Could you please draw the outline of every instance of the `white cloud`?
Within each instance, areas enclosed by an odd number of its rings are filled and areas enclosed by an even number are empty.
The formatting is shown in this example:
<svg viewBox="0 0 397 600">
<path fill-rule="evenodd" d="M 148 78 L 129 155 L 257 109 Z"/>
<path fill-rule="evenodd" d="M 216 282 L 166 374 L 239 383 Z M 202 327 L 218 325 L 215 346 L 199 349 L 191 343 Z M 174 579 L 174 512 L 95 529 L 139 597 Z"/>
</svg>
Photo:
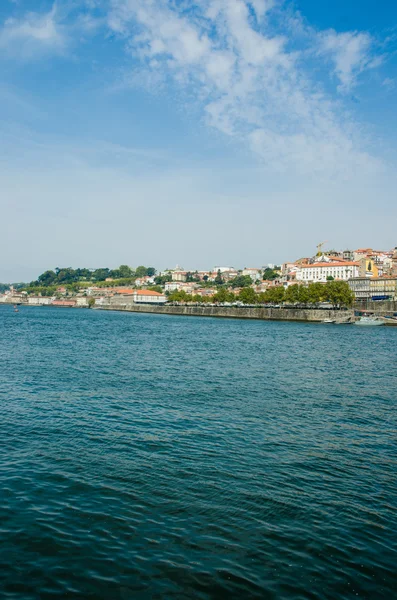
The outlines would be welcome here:
<svg viewBox="0 0 397 600">
<path fill-rule="evenodd" d="M 396 80 L 392 78 L 388 77 L 387 77 L 383 80 L 382 85 L 385 87 L 390 90 L 394 89 L 396 85 Z"/>
<path fill-rule="evenodd" d="M 187 0 L 110 0 L 110 4 L 104 0 L 83 0 L 84 12 L 74 13 L 63 4 L 62 15 L 56 6 L 46 15 L 29 13 L 21 20 L 9 19 L 0 32 L 0 48 L 14 56 L 30 57 L 46 51 L 64 52 L 73 37 L 94 34 L 105 22 L 108 29 L 125 43 L 125 49 L 131 58 L 131 69 L 123 76 L 123 84 L 145 85 L 157 92 L 165 89 L 172 77 L 180 92 L 186 92 L 186 108 L 190 110 L 194 99 L 208 125 L 244 143 L 258 155 L 269 169 L 283 170 L 291 168 L 299 172 L 339 174 L 345 175 L 356 170 L 378 168 L 380 163 L 367 150 L 362 131 L 343 110 L 342 103 L 326 95 L 319 84 L 311 75 L 306 56 L 333 63 L 331 75 L 336 74 L 340 83 L 339 89 L 345 92 L 355 85 L 358 75 L 379 62 L 371 36 L 364 32 L 338 33 L 332 30 L 318 33 L 309 27 L 301 28 L 299 35 L 287 26 L 275 28 L 275 15 L 280 18 L 284 6 L 276 0 L 197 0 L 193 3 Z M 284 24 L 291 21 L 291 7 L 284 14 Z"/>
<path fill-rule="evenodd" d="M 379 66 L 382 57 L 375 57 L 373 51 L 374 41 L 368 33 L 362 32 L 349 32 L 337 33 L 334 29 L 320 34 L 320 53 L 328 54 L 334 62 L 336 75 L 340 81 L 339 89 L 344 92 L 348 91 L 356 84 L 357 76 L 366 69 Z"/>
<path fill-rule="evenodd" d="M 57 11 L 55 5 L 47 14 L 27 13 L 23 19 L 17 19 L 11 18 L 6 21 L 3 27 L 0 31 L 0 49 L 8 55 L 21 58 L 31 58 L 38 53 L 49 51 L 63 52 L 66 44 L 66 36 L 62 27 L 57 18 Z"/>
<path fill-rule="evenodd" d="M 126 40 L 129 53 L 142 65 L 143 80 L 159 82 L 159 78 L 173 76 L 177 84 L 189 92 L 187 105 L 191 106 L 193 93 L 202 107 L 204 117 L 209 125 L 228 135 L 243 141 L 260 156 L 267 167 L 278 170 L 292 169 L 305 172 L 347 176 L 354 171 L 364 169 L 377 169 L 380 163 L 366 151 L 360 130 L 343 111 L 340 104 L 325 95 L 310 77 L 304 61 L 304 55 L 289 47 L 294 40 L 278 35 L 271 29 L 268 20 L 273 3 L 265 0 L 197 0 L 192 10 L 182 3 L 177 4 L 167 0 L 113 0 L 108 22 L 112 31 Z M 344 89 L 351 85 L 358 73 L 371 65 L 371 39 L 368 34 L 327 32 L 321 35 L 321 51 L 332 56 L 337 74 Z"/>
</svg>

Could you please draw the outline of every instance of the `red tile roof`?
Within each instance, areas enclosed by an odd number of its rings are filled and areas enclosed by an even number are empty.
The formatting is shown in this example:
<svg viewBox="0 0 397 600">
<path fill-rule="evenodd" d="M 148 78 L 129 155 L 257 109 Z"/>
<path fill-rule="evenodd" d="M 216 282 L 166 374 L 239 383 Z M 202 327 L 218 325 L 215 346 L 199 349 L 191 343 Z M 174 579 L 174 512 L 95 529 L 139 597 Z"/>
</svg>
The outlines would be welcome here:
<svg viewBox="0 0 397 600">
<path fill-rule="evenodd" d="M 306 265 L 302 265 L 301 268 L 304 269 L 322 267 L 333 267 L 354 266 L 359 266 L 359 262 L 344 261 L 346 262 L 329 262 L 315 263 Z"/>
<path fill-rule="evenodd" d="M 161 296 L 164 295 L 156 291 L 144 290 L 136 290 L 134 293 L 138 294 L 136 295 L 147 296 Z"/>
</svg>

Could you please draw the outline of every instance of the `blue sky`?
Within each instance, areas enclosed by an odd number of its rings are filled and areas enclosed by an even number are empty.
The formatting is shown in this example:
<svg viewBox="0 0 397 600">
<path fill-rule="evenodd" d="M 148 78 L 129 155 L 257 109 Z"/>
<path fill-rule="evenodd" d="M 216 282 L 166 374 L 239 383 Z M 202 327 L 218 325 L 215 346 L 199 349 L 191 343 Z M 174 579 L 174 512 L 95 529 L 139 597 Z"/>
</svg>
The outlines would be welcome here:
<svg viewBox="0 0 397 600">
<path fill-rule="evenodd" d="M 4 230 L 0 242 L 0 281 L 32 279 L 45 269 L 57 266 L 104 266 L 148 264 L 163 268 L 180 263 L 186 268 L 210 267 L 220 263 L 240 267 L 290 260 L 311 254 L 321 240 L 339 248 L 366 246 L 388 248 L 397 245 L 397 170 L 397 3 L 368 0 L 196 0 L 18 0 L 2 0 L 0 7 L 0 202 Z"/>
</svg>

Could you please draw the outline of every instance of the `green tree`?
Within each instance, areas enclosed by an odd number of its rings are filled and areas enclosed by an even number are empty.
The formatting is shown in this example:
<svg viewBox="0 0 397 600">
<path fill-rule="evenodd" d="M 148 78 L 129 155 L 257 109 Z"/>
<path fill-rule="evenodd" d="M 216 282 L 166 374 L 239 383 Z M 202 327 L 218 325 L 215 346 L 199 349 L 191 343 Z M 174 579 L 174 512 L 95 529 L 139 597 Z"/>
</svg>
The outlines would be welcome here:
<svg viewBox="0 0 397 600">
<path fill-rule="evenodd" d="M 350 288 L 347 282 L 341 281 L 330 281 L 325 284 L 326 299 L 335 307 L 351 307 L 353 303 L 355 298 L 353 293 Z"/>
<path fill-rule="evenodd" d="M 93 308 L 95 304 L 95 298 L 91 297 L 88 300 L 88 306 L 89 308 Z"/>
<path fill-rule="evenodd" d="M 97 268 L 92 274 L 92 280 L 95 282 L 104 281 L 108 278 L 110 277 L 110 270 L 107 268 Z"/>
<path fill-rule="evenodd" d="M 168 282 L 172 281 L 172 277 L 171 274 L 166 274 L 168 275 L 162 275 L 164 276 L 159 275 L 155 277 L 155 283 L 158 285 L 163 285 L 167 282 Z"/>
<path fill-rule="evenodd" d="M 267 267 L 263 272 L 263 280 L 268 280 L 266 281 L 278 279 L 277 278 L 280 276 L 280 273 L 274 269 L 269 268 Z"/>
<path fill-rule="evenodd" d="M 213 295 L 214 302 L 225 303 L 230 303 L 234 302 L 236 298 L 234 294 L 234 293 L 231 292 L 224 288 L 220 288 L 214 296 Z"/>
<path fill-rule="evenodd" d="M 322 302 L 326 300 L 326 290 L 325 285 L 319 282 L 308 285 L 308 302 L 315 304 Z"/>
<path fill-rule="evenodd" d="M 294 304 L 299 302 L 299 290 L 300 286 L 296 284 L 288 286 L 288 287 L 285 292 L 284 297 L 284 302 Z"/>
<path fill-rule="evenodd" d="M 52 285 L 57 280 L 57 276 L 55 272 L 52 270 L 47 270 L 42 274 L 38 277 L 37 282 L 40 285 Z"/>
<path fill-rule="evenodd" d="M 307 286 L 303 285 L 299 285 L 298 288 L 299 286 L 298 302 L 301 304 L 307 304 L 309 301 L 309 291 Z"/>
<path fill-rule="evenodd" d="M 285 293 L 284 287 L 282 286 L 275 286 L 267 289 L 264 295 L 265 297 L 265 302 L 270 303 L 278 303 L 283 302 Z"/>
<path fill-rule="evenodd" d="M 244 303 L 245 304 L 256 304 L 258 301 L 258 297 L 253 288 L 249 287 L 246 288 L 243 288 L 240 292 L 238 297 L 240 301 Z"/>
<path fill-rule="evenodd" d="M 223 280 L 220 269 L 218 271 L 214 281 L 216 285 L 221 285 L 223 284 Z"/>
<path fill-rule="evenodd" d="M 230 283 L 231 288 L 239 288 L 250 287 L 252 284 L 252 280 L 250 276 L 248 275 L 239 275 L 233 279 Z"/>
<path fill-rule="evenodd" d="M 154 291 L 159 293 L 163 293 L 163 290 L 161 286 L 159 285 L 154 285 L 156 286 L 152 286 L 148 288 L 150 291 Z"/>
<path fill-rule="evenodd" d="M 132 277 L 134 274 L 133 270 L 127 265 L 120 265 L 118 270 L 120 275 L 118 276 L 121 278 L 125 278 Z"/>
<path fill-rule="evenodd" d="M 138 266 L 135 271 L 135 274 L 137 278 L 141 278 L 147 276 L 147 269 L 146 267 L 141 265 L 142 266 Z"/>
<path fill-rule="evenodd" d="M 90 270 L 86 268 L 79 268 L 75 270 L 76 278 L 79 280 L 90 280 L 92 274 Z"/>
<path fill-rule="evenodd" d="M 326 278 L 327 281 L 334 281 L 334 277 L 330 275 L 329 274 Z"/>
</svg>

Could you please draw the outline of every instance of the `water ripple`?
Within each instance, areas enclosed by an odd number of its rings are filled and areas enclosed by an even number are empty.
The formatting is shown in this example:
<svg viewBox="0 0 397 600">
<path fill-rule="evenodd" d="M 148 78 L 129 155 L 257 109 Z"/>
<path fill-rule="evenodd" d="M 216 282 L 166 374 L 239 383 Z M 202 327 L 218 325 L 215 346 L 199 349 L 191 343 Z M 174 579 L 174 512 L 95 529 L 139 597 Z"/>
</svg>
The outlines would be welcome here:
<svg viewBox="0 0 397 600">
<path fill-rule="evenodd" d="M 397 393 L 397 329 L 328 328 L 307 324 L 274 323 L 27 308 L 15 315 L 9 307 L 0 307 L 1 346 L 0 400 L 3 411 L 0 423 L 0 597 L 6 600 L 191 598 L 332 599 L 389 599 L 395 596 L 397 553 Z"/>
</svg>

